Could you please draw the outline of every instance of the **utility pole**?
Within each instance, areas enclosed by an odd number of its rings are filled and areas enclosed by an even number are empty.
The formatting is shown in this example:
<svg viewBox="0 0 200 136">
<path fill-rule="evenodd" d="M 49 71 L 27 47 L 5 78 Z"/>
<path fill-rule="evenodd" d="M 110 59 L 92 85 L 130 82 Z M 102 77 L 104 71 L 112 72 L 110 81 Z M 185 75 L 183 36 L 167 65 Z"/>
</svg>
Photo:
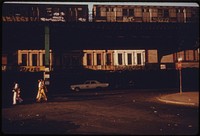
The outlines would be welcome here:
<svg viewBox="0 0 200 136">
<path fill-rule="evenodd" d="M 177 68 L 179 71 L 179 82 L 180 94 L 182 94 L 182 61 L 181 63 L 182 59 L 183 58 L 178 58 L 178 63 Z"/>
</svg>

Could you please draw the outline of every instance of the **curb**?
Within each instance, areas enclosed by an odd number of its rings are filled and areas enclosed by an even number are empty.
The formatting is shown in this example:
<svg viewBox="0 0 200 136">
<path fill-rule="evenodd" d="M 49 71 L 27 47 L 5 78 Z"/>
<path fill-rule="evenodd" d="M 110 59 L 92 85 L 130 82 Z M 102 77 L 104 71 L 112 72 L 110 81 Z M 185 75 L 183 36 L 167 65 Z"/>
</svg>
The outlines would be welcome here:
<svg viewBox="0 0 200 136">
<path fill-rule="evenodd" d="M 158 97 L 157 98 L 158 100 L 165 103 L 175 104 L 184 105 L 191 106 L 200 107 L 195 103 L 181 102 L 175 101 L 165 100 Z"/>
</svg>

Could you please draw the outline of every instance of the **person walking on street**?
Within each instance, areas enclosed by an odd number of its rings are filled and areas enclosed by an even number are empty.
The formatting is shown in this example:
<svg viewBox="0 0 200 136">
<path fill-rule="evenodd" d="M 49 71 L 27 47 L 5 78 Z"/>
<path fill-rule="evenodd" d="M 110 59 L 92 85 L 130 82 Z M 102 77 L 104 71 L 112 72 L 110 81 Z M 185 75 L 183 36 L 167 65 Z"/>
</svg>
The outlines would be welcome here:
<svg viewBox="0 0 200 136">
<path fill-rule="evenodd" d="M 41 92 L 42 84 L 41 80 L 38 80 L 38 90 L 36 98 L 36 101 L 39 102 L 40 92 Z"/>
<path fill-rule="evenodd" d="M 43 80 L 41 80 L 43 79 L 39 80 L 38 88 L 40 89 L 38 89 L 37 102 L 40 102 L 41 100 L 41 99 L 45 101 L 47 101 L 47 97 L 45 93 L 46 91 L 47 93 L 47 90 Z"/>
<path fill-rule="evenodd" d="M 20 96 L 20 91 L 19 84 L 16 82 L 14 82 L 14 86 L 12 91 L 13 93 L 13 105 L 16 105 L 18 100 L 19 104 L 20 103 L 23 101 L 21 97 Z"/>
</svg>

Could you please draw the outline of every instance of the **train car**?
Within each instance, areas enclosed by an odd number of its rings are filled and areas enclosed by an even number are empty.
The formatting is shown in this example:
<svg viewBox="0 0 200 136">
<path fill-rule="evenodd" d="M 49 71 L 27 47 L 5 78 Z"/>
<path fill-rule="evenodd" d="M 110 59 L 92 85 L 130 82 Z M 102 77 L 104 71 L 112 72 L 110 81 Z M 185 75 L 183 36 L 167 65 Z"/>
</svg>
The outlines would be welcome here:
<svg viewBox="0 0 200 136">
<path fill-rule="evenodd" d="M 145 65 L 145 50 L 83 50 L 83 55 L 84 53 L 83 60 L 83 66 L 86 68 L 96 70 L 112 70 L 110 71 L 117 70 L 130 70 L 139 69 L 143 69 Z"/>
<path fill-rule="evenodd" d="M 45 71 L 45 50 L 19 50 L 14 54 L 14 58 L 18 59 L 17 60 L 17 64 L 16 64 L 19 68 L 20 71 L 25 72 L 34 72 Z M 50 69 L 52 72 L 53 55 L 52 50 L 50 50 Z"/>
<path fill-rule="evenodd" d="M 88 6 L 86 5 L 78 5 L 66 4 L 64 5 L 54 4 L 30 3 L 20 3 L 16 2 L 14 3 L 4 2 L 2 8 L 2 21 L 5 22 L 87 22 L 88 20 Z"/>
<path fill-rule="evenodd" d="M 93 21 L 96 22 L 160 22 L 168 22 L 175 23 L 173 22 L 181 23 L 198 22 L 199 18 L 199 7 L 195 6 L 174 6 L 166 6 L 163 4 L 159 4 L 162 6 L 157 5 L 153 6 L 152 4 L 140 5 L 130 5 L 132 4 L 126 5 L 126 3 L 123 5 L 119 5 L 115 4 L 115 5 L 110 4 L 108 5 L 103 5 L 99 4 L 93 6 Z"/>
</svg>

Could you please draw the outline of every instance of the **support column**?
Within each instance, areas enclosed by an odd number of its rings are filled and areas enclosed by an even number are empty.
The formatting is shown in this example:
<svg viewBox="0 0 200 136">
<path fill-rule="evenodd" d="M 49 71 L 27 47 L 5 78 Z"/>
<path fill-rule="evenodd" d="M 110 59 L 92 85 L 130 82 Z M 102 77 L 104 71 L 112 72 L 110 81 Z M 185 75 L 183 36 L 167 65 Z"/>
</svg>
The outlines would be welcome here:
<svg viewBox="0 0 200 136">
<path fill-rule="evenodd" d="M 50 79 L 49 81 L 50 77 L 50 72 L 49 74 L 50 70 L 50 66 L 49 68 L 50 64 L 50 61 L 49 63 L 50 57 L 49 53 L 50 55 L 49 45 L 49 26 L 45 26 L 45 66 L 44 77 L 45 85 L 50 85 Z"/>
<path fill-rule="evenodd" d="M 45 26 L 45 67 L 49 68 L 49 26 Z"/>
<path fill-rule="evenodd" d="M 156 68 L 160 69 L 161 64 L 161 60 L 163 56 L 161 52 L 162 51 L 158 49 L 157 51 L 158 59 L 158 67 Z"/>
</svg>

